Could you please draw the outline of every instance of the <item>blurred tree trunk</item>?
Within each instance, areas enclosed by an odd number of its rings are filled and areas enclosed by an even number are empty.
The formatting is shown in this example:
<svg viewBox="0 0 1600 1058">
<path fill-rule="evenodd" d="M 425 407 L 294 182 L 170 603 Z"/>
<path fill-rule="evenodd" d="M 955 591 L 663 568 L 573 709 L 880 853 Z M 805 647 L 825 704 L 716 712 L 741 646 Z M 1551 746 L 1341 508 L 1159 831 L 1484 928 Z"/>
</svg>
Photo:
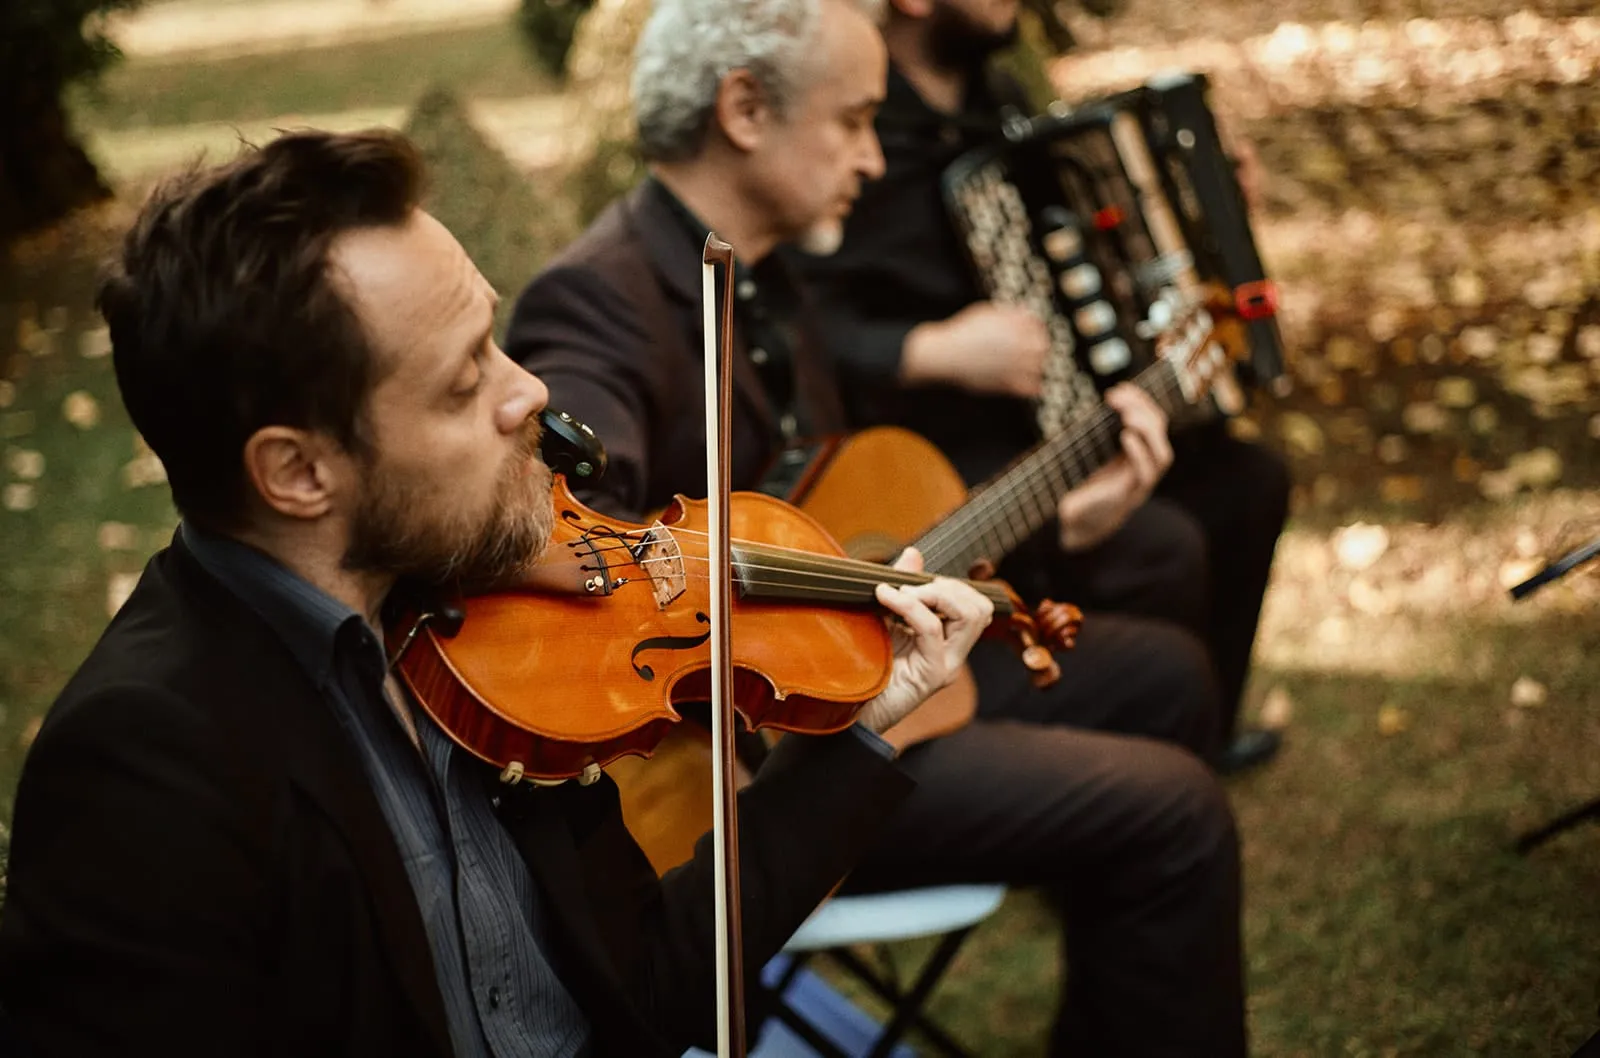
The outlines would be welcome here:
<svg viewBox="0 0 1600 1058">
<path fill-rule="evenodd" d="M 107 197 L 110 193 L 72 132 L 61 95 L 70 84 L 92 78 L 119 54 L 106 35 L 107 19 L 113 12 L 135 7 L 140 0 L 7 0 L 0 4 L 0 94 L 7 111 L 0 123 L 0 244 L 21 233 L 50 224 L 77 208 Z"/>
<path fill-rule="evenodd" d="M 0 244 L 14 236 L 49 224 L 80 207 L 107 198 L 111 194 L 92 163 L 73 135 L 56 87 L 36 84 L 13 85 L 10 119 L 0 125 Z"/>
</svg>

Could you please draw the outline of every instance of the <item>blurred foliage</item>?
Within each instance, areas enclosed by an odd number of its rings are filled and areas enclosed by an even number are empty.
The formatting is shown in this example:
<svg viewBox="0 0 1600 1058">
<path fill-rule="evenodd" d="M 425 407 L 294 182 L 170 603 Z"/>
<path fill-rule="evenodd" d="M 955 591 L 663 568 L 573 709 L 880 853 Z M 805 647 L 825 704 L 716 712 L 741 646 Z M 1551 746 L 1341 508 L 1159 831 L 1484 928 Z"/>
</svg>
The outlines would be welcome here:
<svg viewBox="0 0 1600 1058">
<path fill-rule="evenodd" d="M 118 53 L 103 33 L 103 16 L 115 10 L 133 8 L 139 0 L 11 0 L 0 7 L 0 99 L 6 99 L 9 115 L 0 125 L 0 240 L 49 222 L 78 206 L 108 195 L 94 168 L 74 138 L 62 106 L 62 93 L 70 83 L 98 74 Z"/>
<path fill-rule="evenodd" d="M 522 286 L 553 253 L 579 232 L 572 208 L 561 196 L 524 176 L 473 124 L 467 107 L 451 91 L 434 88 L 416 104 L 404 130 L 424 153 L 430 176 L 429 210 L 452 231 L 502 297 L 497 323 L 502 327 Z"/>
<path fill-rule="evenodd" d="M 606 138 L 598 142 L 592 151 L 575 166 L 565 180 L 566 193 L 581 224 L 587 226 L 614 200 L 627 192 L 645 176 L 647 169 L 634 140 Z"/>
<path fill-rule="evenodd" d="M 594 4 L 594 0 L 521 0 L 517 21 L 525 42 L 543 71 L 559 78 L 565 73 L 567 58 L 579 22 Z"/>
<path fill-rule="evenodd" d="M 59 89 L 76 80 L 99 72 L 120 53 L 104 34 L 102 18 L 111 11 L 133 9 L 140 0 L 13 0 L 0 8 L 0 90 L 8 97 L 22 85 L 44 85 Z"/>
<path fill-rule="evenodd" d="M 86 132 L 207 122 L 237 123 L 293 115 L 322 115 L 361 108 L 410 105 L 432 86 L 446 85 L 466 98 L 502 98 L 548 94 L 556 85 L 530 62 L 518 36 L 500 22 L 397 35 L 386 39 L 361 39 L 283 51 L 232 56 L 225 62 L 133 62 L 117 65 L 92 83 L 69 92 L 68 103 Z"/>
</svg>

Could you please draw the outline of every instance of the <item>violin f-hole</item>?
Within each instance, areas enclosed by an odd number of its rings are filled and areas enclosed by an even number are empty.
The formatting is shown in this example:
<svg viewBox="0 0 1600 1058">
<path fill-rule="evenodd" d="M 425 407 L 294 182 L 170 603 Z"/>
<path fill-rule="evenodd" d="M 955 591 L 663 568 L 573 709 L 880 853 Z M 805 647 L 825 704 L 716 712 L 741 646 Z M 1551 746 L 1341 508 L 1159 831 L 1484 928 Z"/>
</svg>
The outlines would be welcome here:
<svg viewBox="0 0 1600 1058">
<path fill-rule="evenodd" d="M 641 653 L 653 649 L 676 650 L 690 650 L 707 643 L 711 634 L 709 629 L 710 619 L 708 615 L 702 612 L 696 612 L 695 617 L 696 621 L 707 626 L 707 631 L 698 636 L 666 636 L 652 637 L 641 641 L 634 646 L 630 654 L 630 663 L 637 674 L 646 681 L 654 681 L 655 675 L 652 666 L 639 664 L 638 658 Z"/>
</svg>

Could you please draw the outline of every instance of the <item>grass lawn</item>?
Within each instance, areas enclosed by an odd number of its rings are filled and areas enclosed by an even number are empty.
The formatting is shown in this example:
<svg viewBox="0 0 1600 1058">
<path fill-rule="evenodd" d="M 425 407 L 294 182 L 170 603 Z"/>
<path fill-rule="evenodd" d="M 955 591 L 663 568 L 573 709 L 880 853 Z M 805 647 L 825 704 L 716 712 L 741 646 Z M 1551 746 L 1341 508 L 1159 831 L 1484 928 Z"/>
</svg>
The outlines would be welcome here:
<svg viewBox="0 0 1600 1058">
<path fill-rule="evenodd" d="M 431 85 L 445 85 L 467 98 L 509 98 L 550 92 L 551 84 L 538 70 L 510 20 L 499 24 L 272 54 L 188 62 L 126 60 L 112 68 L 97 86 L 73 92 L 73 110 L 85 128 L 118 130 L 217 121 L 249 121 L 354 109 L 409 105 Z"/>
</svg>

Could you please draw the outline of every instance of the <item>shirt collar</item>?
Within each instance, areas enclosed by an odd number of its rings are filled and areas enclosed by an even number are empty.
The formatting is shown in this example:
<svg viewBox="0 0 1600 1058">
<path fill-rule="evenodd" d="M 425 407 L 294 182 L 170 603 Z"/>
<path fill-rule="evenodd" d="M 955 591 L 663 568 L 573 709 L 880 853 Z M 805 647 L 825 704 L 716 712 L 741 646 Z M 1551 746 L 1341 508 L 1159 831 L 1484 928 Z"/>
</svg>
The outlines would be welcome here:
<svg viewBox="0 0 1600 1058">
<path fill-rule="evenodd" d="M 742 292 L 757 290 L 769 291 L 780 298 L 788 298 L 794 288 L 794 282 L 782 260 L 782 254 L 774 251 L 752 266 L 736 256 L 734 267 L 735 290 L 740 292 L 740 302 L 750 301 L 750 295 Z M 702 246 L 711 229 L 660 180 L 652 175 L 647 177 L 649 193 L 655 196 L 665 207 L 686 238 L 692 241 L 697 249 Z"/>
<path fill-rule="evenodd" d="M 370 642 L 381 660 L 382 655 L 375 636 L 360 615 L 264 553 L 234 539 L 205 531 L 185 521 L 178 529 L 184 543 L 202 567 L 258 614 L 285 644 L 301 666 L 319 686 L 332 677 L 340 636 Z"/>
</svg>

